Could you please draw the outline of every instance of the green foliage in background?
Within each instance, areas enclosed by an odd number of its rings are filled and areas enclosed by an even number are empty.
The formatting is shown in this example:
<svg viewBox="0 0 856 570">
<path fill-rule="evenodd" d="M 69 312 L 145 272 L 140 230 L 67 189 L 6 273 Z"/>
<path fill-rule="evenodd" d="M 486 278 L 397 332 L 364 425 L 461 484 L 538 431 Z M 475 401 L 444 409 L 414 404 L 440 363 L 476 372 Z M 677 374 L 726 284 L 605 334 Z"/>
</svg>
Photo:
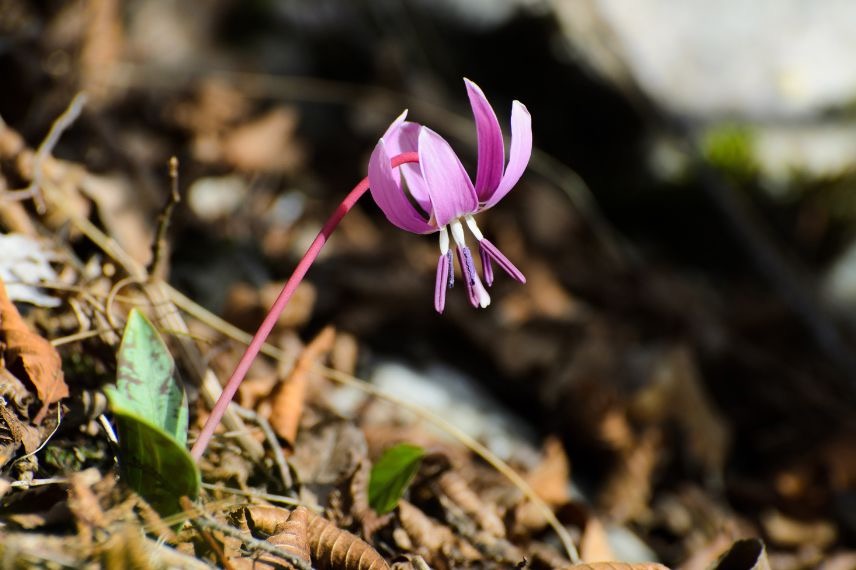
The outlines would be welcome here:
<svg viewBox="0 0 856 570">
<path fill-rule="evenodd" d="M 751 129 L 747 126 L 734 123 L 725 123 L 710 128 L 704 135 L 702 141 L 702 151 L 705 159 L 713 166 L 718 169 L 735 183 L 747 182 L 755 178 L 759 170 L 759 164 L 756 156 L 754 135 Z"/>
<path fill-rule="evenodd" d="M 408 444 L 399 444 L 386 450 L 374 465 L 372 469 L 369 484 L 369 504 L 378 514 L 384 514 L 393 510 L 411 482 L 418 470 L 425 451 L 420 447 Z"/>
</svg>

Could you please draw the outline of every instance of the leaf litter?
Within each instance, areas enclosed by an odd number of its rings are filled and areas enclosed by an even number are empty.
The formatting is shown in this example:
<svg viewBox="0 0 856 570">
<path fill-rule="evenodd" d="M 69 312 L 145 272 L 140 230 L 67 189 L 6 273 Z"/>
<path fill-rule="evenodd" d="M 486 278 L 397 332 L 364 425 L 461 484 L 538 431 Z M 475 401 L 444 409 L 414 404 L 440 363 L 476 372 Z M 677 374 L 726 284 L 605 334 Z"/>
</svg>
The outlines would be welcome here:
<svg viewBox="0 0 856 570">
<path fill-rule="evenodd" d="M 119 155 L 94 168 L 32 149 L 12 126 L 0 125 L 0 189 L 18 188 L 38 178 L 48 211 L 42 216 L 32 202 L 3 202 L 0 230 L 19 233 L 10 255 L 0 255 L 4 281 L 14 277 L 27 287 L 0 294 L 2 356 L 0 431 L 2 555 L 23 565 L 85 567 L 307 567 L 356 569 L 403 568 L 560 568 L 638 570 L 663 566 L 605 560 L 658 558 L 683 567 L 764 568 L 772 560 L 788 568 L 818 564 L 826 555 L 847 562 L 846 529 L 824 509 L 849 493 L 855 471 L 846 436 L 813 449 L 808 458 L 729 480 L 726 476 L 733 431 L 704 384 L 702 360 L 711 356 L 684 339 L 646 342 L 637 316 L 616 316 L 593 301 L 599 295 L 670 318 L 686 310 L 710 338 L 735 333 L 691 289 L 670 275 L 651 275 L 637 292 L 622 290 L 621 280 L 641 279 L 605 266 L 583 247 L 568 248 L 563 263 L 579 269 L 572 288 L 543 254 L 535 253 L 527 269 L 531 287 L 500 296 L 495 312 L 473 321 L 450 300 L 447 330 L 431 330 L 413 301 L 423 292 L 409 269 L 430 273 L 431 250 L 407 244 L 407 272 L 380 263 L 405 249 L 361 212 L 344 229 L 348 244 L 332 242 L 325 264 L 277 327 L 271 351 L 281 362 L 257 362 L 238 402 L 273 426 L 273 438 L 250 420 L 222 428 L 201 465 L 204 486 L 193 508 L 161 510 L 142 484 L 133 485 L 105 427 L 122 421 L 122 413 L 92 404 L 116 375 L 122 329 L 144 313 L 165 340 L 164 348 L 182 374 L 170 375 L 188 396 L 187 430 L 162 426 L 172 440 L 193 439 L 206 414 L 203 378 L 225 378 L 238 350 L 228 331 L 202 312 L 168 317 L 178 298 L 133 270 L 117 251 L 142 264 L 151 258 L 157 211 L 168 186 L 160 176 L 173 143 L 164 133 L 177 133 L 193 157 L 183 172 L 188 186 L 195 180 L 228 176 L 240 182 L 240 200 L 205 206 L 229 215 L 186 212 L 174 235 L 214 240 L 199 247 L 191 238 L 169 264 L 169 280 L 192 294 L 193 302 L 220 309 L 250 329 L 283 278 L 254 253 L 227 251 L 231 243 L 256 242 L 286 267 L 328 207 L 310 189 L 330 182 L 312 171 L 298 107 L 265 105 L 223 79 L 204 79 L 171 96 L 152 125 L 121 124 L 105 136 Z M 420 335 L 450 336 L 507 379 L 504 396 L 549 417 L 543 448 L 513 439 L 505 458 L 576 541 L 585 563 L 571 564 L 538 506 L 466 445 L 376 393 L 349 394 L 322 363 L 348 376 L 379 359 L 373 350 L 417 346 L 397 353 L 417 372 L 427 349 L 406 332 L 385 339 L 378 331 L 398 331 L 397 318 L 419 322 Z M 63 41 L 83 47 L 84 81 L 95 95 L 85 125 L 122 118 L 116 100 L 133 109 L 152 102 L 112 86 L 109 70 L 126 46 L 114 1 L 91 3 L 92 21 L 66 21 Z M 519 259 L 525 235 L 556 251 L 564 246 L 526 217 L 513 221 L 496 212 L 496 230 L 501 247 Z M 420 447 L 420 462 L 405 462 L 382 502 L 372 497 L 372 475 L 401 444 Z M 271 205 L 288 192 L 301 196 L 301 217 L 285 230 L 270 223 Z M 724 501 L 721 485 L 743 497 L 761 481 L 770 490 L 762 511 Z M 560 211 L 533 182 L 524 211 Z M 205 277 L 183 258 L 189 251 L 223 265 Z M 77 143 L 100 147 L 91 131 L 71 131 Z M 280 446 L 288 478 L 280 476 L 272 446 Z M 112 251 L 83 221 L 117 241 Z M 573 235 L 579 220 L 567 219 L 562 235 Z M 466 359 L 428 349 L 430 359 Z"/>
</svg>

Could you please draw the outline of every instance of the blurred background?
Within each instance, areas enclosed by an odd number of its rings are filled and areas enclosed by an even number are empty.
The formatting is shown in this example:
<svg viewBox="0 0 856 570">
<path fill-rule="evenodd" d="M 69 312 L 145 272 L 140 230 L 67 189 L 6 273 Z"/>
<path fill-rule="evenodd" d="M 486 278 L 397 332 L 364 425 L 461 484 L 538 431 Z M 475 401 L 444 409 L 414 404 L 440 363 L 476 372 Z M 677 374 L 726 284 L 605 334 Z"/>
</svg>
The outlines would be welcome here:
<svg viewBox="0 0 856 570">
<path fill-rule="evenodd" d="M 525 287 L 499 275 L 489 310 L 473 310 L 459 286 L 450 291 L 444 316 L 432 308 L 436 239 L 397 231 L 368 198 L 348 215 L 282 320 L 282 328 L 305 340 L 329 323 L 353 337 L 359 356 L 356 370 L 393 390 L 419 385 L 469 384 L 490 395 L 534 445 L 549 433 L 564 441 L 577 488 L 612 525 L 630 529 L 658 558 L 675 565 L 703 548 L 747 535 L 763 536 L 783 567 L 808 567 L 856 540 L 856 199 L 856 63 L 856 5 L 845 0 L 766 0 L 714 3 L 697 0 L 275 0 L 183 2 L 172 0 L 76 0 L 71 2 L 0 0 L 0 116 L 35 148 L 78 90 L 90 94 L 87 108 L 53 153 L 111 181 L 109 192 L 90 187 L 85 212 L 142 262 L 146 263 L 157 216 L 169 194 L 167 159 L 179 157 L 182 200 L 172 222 L 169 280 L 192 298 L 247 330 L 254 327 L 326 216 L 366 172 L 368 155 L 384 129 L 403 109 L 447 138 L 474 174 L 475 134 L 462 77 L 481 85 L 507 133 L 512 99 L 523 101 L 532 113 L 535 147 L 528 172 L 502 204 L 478 218 L 481 228 L 529 278 Z M 82 239 L 74 249 L 84 259 L 96 249 Z M 497 423 L 491 409 L 481 423 Z M 494 427 L 474 427 L 484 438 Z"/>
</svg>

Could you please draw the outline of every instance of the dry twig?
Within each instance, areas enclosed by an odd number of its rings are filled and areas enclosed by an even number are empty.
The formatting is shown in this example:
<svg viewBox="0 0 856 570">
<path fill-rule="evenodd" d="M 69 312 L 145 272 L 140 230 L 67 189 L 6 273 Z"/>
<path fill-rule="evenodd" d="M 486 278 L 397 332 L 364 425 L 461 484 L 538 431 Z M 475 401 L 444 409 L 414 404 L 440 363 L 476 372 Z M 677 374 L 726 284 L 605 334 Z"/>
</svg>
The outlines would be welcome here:
<svg viewBox="0 0 856 570">
<path fill-rule="evenodd" d="M 87 101 L 87 97 L 84 92 L 80 92 L 72 100 L 64 112 L 55 120 L 47 136 L 39 146 L 34 156 L 32 179 L 30 184 L 26 189 L 8 191 L 1 197 L 10 200 L 24 200 L 32 198 L 39 214 L 44 214 L 46 210 L 46 205 L 42 191 L 43 163 L 46 157 L 50 155 L 65 130 L 69 128 L 80 115 Z"/>
</svg>

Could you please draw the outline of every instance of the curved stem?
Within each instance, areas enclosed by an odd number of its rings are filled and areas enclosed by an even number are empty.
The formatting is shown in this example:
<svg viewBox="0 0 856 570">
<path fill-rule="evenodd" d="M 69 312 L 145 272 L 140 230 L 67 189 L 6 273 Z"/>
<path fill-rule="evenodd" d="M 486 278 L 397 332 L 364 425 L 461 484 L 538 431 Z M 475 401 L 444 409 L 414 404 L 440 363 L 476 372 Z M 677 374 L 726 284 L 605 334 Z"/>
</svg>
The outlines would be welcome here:
<svg viewBox="0 0 856 570">
<path fill-rule="evenodd" d="M 263 321 L 226 384 L 191 450 L 192 457 L 198 461 L 206 449 L 213 433 L 249 369 L 299 284 L 331 235 L 343 218 L 369 188 L 369 182 L 367 176 L 354 187 L 328 219 L 299 262 Z M 410 152 L 395 156 L 391 161 L 393 168 L 408 163 L 418 162 L 418 153 Z"/>
</svg>

